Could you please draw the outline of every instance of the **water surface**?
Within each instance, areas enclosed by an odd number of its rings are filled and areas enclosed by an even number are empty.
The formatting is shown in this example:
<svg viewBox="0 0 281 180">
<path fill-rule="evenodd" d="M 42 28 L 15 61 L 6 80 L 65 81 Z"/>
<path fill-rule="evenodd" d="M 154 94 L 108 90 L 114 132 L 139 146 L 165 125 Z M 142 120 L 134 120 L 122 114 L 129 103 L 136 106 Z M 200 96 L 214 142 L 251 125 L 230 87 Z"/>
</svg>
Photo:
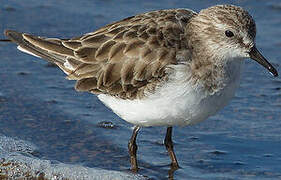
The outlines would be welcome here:
<svg viewBox="0 0 281 180">
<path fill-rule="evenodd" d="M 129 165 L 129 157 L 127 151 L 127 142 L 132 132 L 131 125 L 119 118 L 108 109 L 92 94 L 74 92 L 74 82 L 65 80 L 62 72 L 43 61 L 17 51 L 14 44 L 0 42 L 0 133 L 6 136 L 27 141 L 38 147 L 35 157 L 44 160 L 50 160 L 73 165 L 81 165 L 88 168 L 99 168 L 127 172 Z M 281 173 L 281 81 L 280 77 L 274 78 L 263 68 L 255 62 L 247 59 L 240 88 L 231 103 L 216 115 L 197 125 L 188 127 L 175 127 L 174 132 L 175 149 L 181 168 L 174 173 L 174 179 L 281 179 Z M 126 0 L 118 1 L 85 0 L 81 1 L 53 0 L 40 1 L 36 0 L 10 0 L 1 2 L 0 7 L 0 32 L 10 29 L 51 37 L 68 38 L 86 33 L 109 23 L 135 14 L 157 9 L 176 8 L 190 8 L 197 11 L 217 3 L 221 4 L 230 3 L 242 6 L 248 10 L 255 18 L 258 30 L 257 35 L 257 46 L 280 73 L 281 23 L 281 4 L 279 0 L 257 1 L 252 0 L 238 1 L 203 1 L 180 0 L 130 1 Z M 160 127 L 142 128 L 138 137 L 140 168 L 139 174 L 152 179 L 167 179 L 170 161 L 163 144 L 166 129 Z"/>
</svg>

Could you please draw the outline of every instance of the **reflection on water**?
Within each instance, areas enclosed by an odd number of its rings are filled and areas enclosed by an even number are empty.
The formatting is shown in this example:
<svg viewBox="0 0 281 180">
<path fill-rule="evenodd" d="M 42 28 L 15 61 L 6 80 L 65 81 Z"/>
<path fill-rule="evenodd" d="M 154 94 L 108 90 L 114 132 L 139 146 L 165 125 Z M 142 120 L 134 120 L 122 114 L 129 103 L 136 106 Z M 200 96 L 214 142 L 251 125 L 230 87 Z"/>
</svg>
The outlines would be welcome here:
<svg viewBox="0 0 281 180">
<path fill-rule="evenodd" d="M 74 82 L 65 80 L 63 73 L 43 61 L 17 51 L 15 45 L 8 43 L 0 43 L 0 124 L 0 132 L 6 136 L 27 141 L 37 146 L 36 153 L 24 154 L 30 158 L 68 164 L 82 168 L 99 168 L 118 171 L 127 174 L 129 167 L 129 157 L 127 151 L 127 143 L 132 131 L 131 126 L 116 116 L 91 94 L 75 92 L 73 88 Z M 281 154 L 280 150 L 281 130 L 281 81 L 280 77 L 274 79 L 261 67 L 252 61 L 247 60 L 239 91 L 229 106 L 215 116 L 202 123 L 195 126 L 174 129 L 174 148 L 181 168 L 174 172 L 170 168 L 170 161 L 163 143 L 166 128 L 142 128 L 137 139 L 140 174 L 151 179 L 166 179 L 170 176 L 179 179 L 276 179 L 281 178 Z M 117 4 L 113 1 L 57 1 L 53 0 L 45 1 L 30 0 L 22 1 L 11 0 L 0 4 L 0 31 L 11 29 L 52 37 L 72 37 L 91 31 L 107 23 L 139 13 L 156 9 L 183 7 L 191 8 L 198 11 L 215 3 L 211 1 L 179 1 L 125 1 Z M 277 0 L 261 1 L 217 1 L 216 3 L 234 3 L 242 6 L 249 10 L 256 20 L 258 30 L 257 37 L 257 45 L 280 73 L 280 43 L 281 25 L 280 19 L 281 15 L 280 4 Z M 2 147 L 0 159 L 4 157 L 3 152 L 4 143 L 0 143 Z"/>
</svg>

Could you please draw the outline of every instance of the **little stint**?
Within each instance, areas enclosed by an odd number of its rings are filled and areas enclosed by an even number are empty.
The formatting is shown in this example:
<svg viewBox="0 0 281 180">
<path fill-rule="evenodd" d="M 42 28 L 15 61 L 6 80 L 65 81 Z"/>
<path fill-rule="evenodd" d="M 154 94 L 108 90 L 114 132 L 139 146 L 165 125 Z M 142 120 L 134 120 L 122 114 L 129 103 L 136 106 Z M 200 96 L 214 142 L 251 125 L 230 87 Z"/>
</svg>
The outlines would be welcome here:
<svg viewBox="0 0 281 180">
<path fill-rule="evenodd" d="M 166 126 L 167 130 L 164 142 L 172 162 L 170 166 L 177 170 L 179 166 L 173 149 L 172 134 L 172 126 L 184 126 L 198 123 L 206 119 L 224 107 L 234 95 L 239 83 L 241 70 L 245 59 L 250 58 L 262 65 L 275 76 L 279 76 L 276 69 L 265 59 L 257 49 L 255 44 L 256 28 L 255 22 L 249 13 L 240 7 L 229 5 L 218 5 L 202 10 L 198 13 L 188 9 L 174 9 L 153 11 L 130 17 L 108 25 L 90 33 L 70 39 L 63 39 L 39 37 L 6 29 L 5 34 L 9 39 L 17 44 L 19 50 L 47 60 L 55 64 L 67 74 L 67 79 L 77 81 L 75 87 L 76 91 L 86 91 L 97 95 L 100 100 L 115 113 L 126 121 L 135 125 L 132 136 L 128 145 L 132 170 L 137 171 L 138 167 L 136 155 L 137 151 L 136 138 L 140 127 L 155 126 Z"/>
</svg>

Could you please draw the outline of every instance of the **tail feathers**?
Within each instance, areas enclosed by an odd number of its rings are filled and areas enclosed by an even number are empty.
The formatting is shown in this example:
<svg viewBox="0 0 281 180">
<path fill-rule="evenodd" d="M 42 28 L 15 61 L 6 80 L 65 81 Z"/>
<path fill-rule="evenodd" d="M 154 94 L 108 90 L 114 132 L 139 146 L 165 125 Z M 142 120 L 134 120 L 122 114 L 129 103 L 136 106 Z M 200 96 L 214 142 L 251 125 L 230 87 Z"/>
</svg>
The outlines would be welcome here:
<svg viewBox="0 0 281 180">
<path fill-rule="evenodd" d="M 16 43 L 18 45 L 18 49 L 24 52 L 40 58 L 48 60 L 48 61 L 56 64 L 67 74 L 71 73 L 72 69 L 69 69 L 69 67 L 65 67 L 68 58 L 73 56 L 73 50 L 69 49 L 62 45 L 62 41 L 58 39 L 50 39 L 38 37 L 23 33 L 21 33 L 11 30 L 7 30 L 6 29 L 5 34 L 11 41 Z"/>
<path fill-rule="evenodd" d="M 76 39 L 65 40 L 45 38 L 38 37 L 27 34 L 14 31 L 10 30 L 6 30 L 5 34 L 10 40 L 18 45 L 18 49 L 24 52 L 40 58 L 45 59 L 55 64 L 62 70 L 67 74 L 67 79 L 72 80 L 79 80 L 91 78 L 93 80 L 88 80 L 80 81 L 76 88 L 77 90 L 86 91 L 86 89 L 92 87 L 91 92 L 94 92 L 96 82 L 97 81 L 93 79 L 99 79 L 100 84 L 104 82 L 103 68 L 104 64 L 100 62 L 95 64 L 93 63 L 91 64 L 83 62 L 79 57 L 75 56 L 74 52 L 78 50 L 82 46 L 81 42 Z M 90 86 L 82 84 L 88 83 L 91 82 Z M 99 92 L 96 89 L 95 92 Z"/>
<path fill-rule="evenodd" d="M 73 56 L 73 52 L 72 50 L 67 48 L 63 46 L 61 41 L 60 40 L 50 39 L 45 39 L 30 35 L 26 34 L 22 34 L 22 37 L 30 43 L 37 47 L 47 51 L 50 53 L 54 53 L 67 56 Z"/>
<path fill-rule="evenodd" d="M 11 42 L 11 40 L 9 39 L 0 39 L 0 42 Z"/>
</svg>

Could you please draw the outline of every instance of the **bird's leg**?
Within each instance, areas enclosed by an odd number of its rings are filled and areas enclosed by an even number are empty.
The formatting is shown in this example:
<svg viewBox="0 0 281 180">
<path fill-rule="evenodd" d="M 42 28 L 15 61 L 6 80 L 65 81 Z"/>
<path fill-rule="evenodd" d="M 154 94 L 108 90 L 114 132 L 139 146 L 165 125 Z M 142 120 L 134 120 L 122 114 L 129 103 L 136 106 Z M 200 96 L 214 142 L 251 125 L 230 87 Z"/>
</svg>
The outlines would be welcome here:
<svg viewBox="0 0 281 180">
<path fill-rule="evenodd" d="M 136 139 L 138 132 L 140 129 L 140 127 L 139 126 L 135 126 L 134 131 L 133 129 L 133 133 L 130 140 L 128 144 L 128 148 L 130 156 L 131 169 L 133 172 L 137 172 L 138 171 L 137 156 L 136 158 L 137 148 Z"/>
<path fill-rule="evenodd" d="M 171 164 L 171 168 L 175 170 L 179 168 L 179 166 L 177 161 L 176 156 L 173 149 L 172 134 L 172 127 L 168 127 L 167 130 L 165 138 L 164 143 L 169 154 L 170 158 L 172 162 Z"/>
</svg>

